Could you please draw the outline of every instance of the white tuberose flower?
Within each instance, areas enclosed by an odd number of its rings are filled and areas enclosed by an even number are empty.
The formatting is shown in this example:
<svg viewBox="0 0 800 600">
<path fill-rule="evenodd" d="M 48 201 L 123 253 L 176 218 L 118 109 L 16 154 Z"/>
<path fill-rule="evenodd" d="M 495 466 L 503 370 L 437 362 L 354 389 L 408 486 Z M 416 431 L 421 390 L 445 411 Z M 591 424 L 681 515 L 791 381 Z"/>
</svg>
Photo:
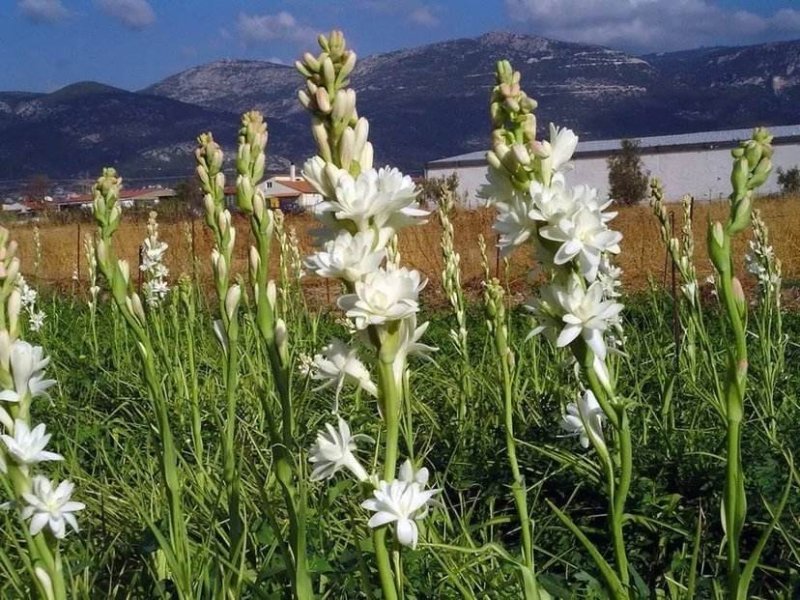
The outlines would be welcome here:
<svg viewBox="0 0 800 600">
<path fill-rule="evenodd" d="M 585 209 L 581 209 L 571 216 L 560 218 L 556 224 L 541 228 L 540 234 L 543 238 L 562 243 L 554 256 L 555 265 L 562 265 L 577 257 L 581 273 L 590 282 L 596 280 L 602 252 L 619 253 L 619 244 L 623 234 L 608 229 L 598 213 Z"/>
<path fill-rule="evenodd" d="M 595 396 L 590 390 L 586 390 L 579 398 L 577 403 L 569 403 L 566 408 L 567 412 L 562 419 L 562 428 L 570 435 L 578 436 L 582 447 L 587 449 L 590 444 L 590 437 L 594 439 L 596 443 L 603 443 L 603 424 L 605 416 Z"/>
<path fill-rule="evenodd" d="M 17 419 L 14 423 L 13 436 L 3 434 L 0 438 L 5 445 L 9 455 L 17 464 L 25 466 L 31 465 L 41 462 L 63 460 L 62 455 L 44 450 L 52 435 L 45 433 L 45 424 L 39 424 L 31 431 L 27 422 Z"/>
<path fill-rule="evenodd" d="M 66 536 L 66 524 L 76 531 L 79 529 L 74 513 L 85 508 L 85 504 L 69 500 L 75 486 L 70 481 L 63 481 L 54 490 L 52 481 L 43 476 L 37 475 L 33 477 L 31 492 L 23 493 L 23 499 L 29 504 L 22 509 L 22 519 L 31 519 L 30 528 L 31 535 L 37 535 L 46 525 L 57 539 L 62 539 Z"/>
<path fill-rule="evenodd" d="M 376 397 L 378 393 L 377 388 L 372 380 L 369 372 L 365 366 L 357 357 L 355 349 L 351 349 L 341 340 L 334 338 L 329 345 L 325 346 L 321 354 L 316 354 L 306 370 L 313 380 L 324 382 L 316 389 L 320 390 L 335 384 L 337 395 L 348 380 L 354 383 L 369 394 Z"/>
<path fill-rule="evenodd" d="M 438 489 L 424 490 L 418 482 L 407 482 L 396 478 L 391 483 L 382 480 L 373 492 L 374 497 L 363 502 L 362 507 L 375 513 L 368 522 L 369 527 L 376 528 L 392 522 L 396 522 L 396 538 L 401 544 L 415 548 L 418 541 L 418 528 L 415 520 L 423 518 L 427 512 L 427 508 L 431 498 L 440 491 Z"/>
<path fill-rule="evenodd" d="M 11 402 L 19 402 L 29 392 L 32 398 L 44 394 L 48 388 L 55 384 L 55 380 L 44 379 L 44 370 L 50 359 L 43 356 L 43 350 L 41 346 L 33 346 L 29 343 L 22 340 L 16 340 L 11 347 L 10 356 L 10 365 L 14 382 L 14 390 L 0 390 L 0 401 Z"/>
<path fill-rule="evenodd" d="M 364 329 L 370 325 L 384 323 L 403 319 L 417 312 L 419 308 L 418 297 L 427 282 L 422 280 L 420 273 L 414 270 L 390 268 L 380 270 L 367 274 L 363 281 L 355 282 L 355 293 L 342 296 L 338 301 L 339 307 L 346 311 L 347 316 L 354 319 L 357 329 Z"/>
<path fill-rule="evenodd" d="M 558 289 L 554 292 L 563 314 L 562 319 L 565 324 L 558 337 L 556 343 L 559 348 L 567 346 L 580 335 L 592 351 L 600 360 L 604 360 L 607 354 L 607 348 L 604 338 L 604 333 L 616 320 L 619 313 L 623 308 L 622 304 L 603 300 L 603 289 L 600 282 L 595 282 L 585 290 L 577 277 L 571 277 L 565 289 Z"/>
<path fill-rule="evenodd" d="M 314 465 L 311 474 L 311 480 L 319 480 L 332 478 L 337 472 L 344 468 L 348 470 L 360 481 L 368 480 L 368 474 L 353 453 L 357 448 L 356 442 L 358 438 L 371 439 L 366 436 L 358 434 L 352 437 L 348 423 L 339 417 L 338 422 L 338 431 L 331 424 L 326 424 L 327 432 L 322 430 L 318 432 L 316 441 L 309 451 L 309 461 Z"/>
<path fill-rule="evenodd" d="M 350 282 L 358 281 L 365 275 L 378 269 L 385 256 L 385 249 L 375 249 L 376 239 L 374 232 L 366 231 L 353 235 L 343 229 L 337 234 L 336 238 L 325 243 L 322 250 L 308 257 L 305 262 L 306 267 L 319 276 L 323 277 L 338 278 Z"/>
</svg>

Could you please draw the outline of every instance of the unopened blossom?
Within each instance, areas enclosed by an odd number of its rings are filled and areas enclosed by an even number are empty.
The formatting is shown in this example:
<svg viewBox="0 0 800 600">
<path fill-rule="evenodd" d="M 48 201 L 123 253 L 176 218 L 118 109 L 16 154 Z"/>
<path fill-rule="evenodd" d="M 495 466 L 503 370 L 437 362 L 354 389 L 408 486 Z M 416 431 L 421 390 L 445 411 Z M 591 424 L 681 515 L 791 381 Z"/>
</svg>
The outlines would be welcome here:
<svg viewBox="0 0 800 600">
<path fill-rule="evenodd" d="M 60 454 L 44 450 L 52 435 L 45 433 L 46 428 L 45 424 L 38 424 L 32 431 L 26 421 L 17 419 L 14 423 L 13 436 L 5 434 L 0 437 L 8 454 L 18 465 L 27 466 L 36 464 L 45 461 L 53 461 L 64 460 Z"/>
<path fill-rule="evenodd" d="M 309 451 L 309 462 L 313 465 L 311 479 L 315 481 L 332 478 L 336 473 L 343 469 L 347 469 L 360 481 L 368 480 L 368 474 L 356 457 L 354 453 L 357 449 L 357 442 L 359 438 L 370 439 L 366 436 L 360 435 L 353 436 L 346 421 L 340 417 L 338 421 L 338 428 L 334 428 L 331 424 L 325 424 L 326 430 L 319 431 L 315 442 Z"/>
<path fill-rule="evenodd" d="M 44 369 L 49 364 L 49 358 L 44 357 L 42 346 L 33 346 L 24 340 L 16 340 L 11 347 L 9 360 L 15 389 L 8 389 L 0 391 L 0 401 L 11 402 L 19 402 L 28 392 L 32 398 L 44 394 L 48 388 L 55 384 L 55 380 L 45 379 Z"/>
<path fill-rule="evenodd" d="M 603 443 L 603 425 L 605 416 L 595 396 L 591 390 L 586 390 L 579 397 L 577 403 L 569 403 L 566 408 L 566 413 L 562 419 L 562 428 L 570 435 L 578 436 L 582 448 L 588 448 L 590 444 L 590 438 L 594 439 L 596 443 Z"/>
<path fill-rule="evenodd" d="M 616 321 L 624 305 L 604 299 L 602 285 L 597 281 L 585 289 L 582 284 L 572 277 L 565 288 L 556 289 L 555 293 L 563 313 L 562 319 L 564 326 L 557 339 L 557 346 L 561 347 L 568 346 L 579 336 L 583 338 L 587 345 L 599 359 L 604 360 L 607 354 L 607 348 L 604 338 L 604 334 Z"/>
<path fill-rule="evenodd" d="M 55 538 L 62 539 L 66 536 L 66 524 L 77 532 L 79 528 L 74 513 L 85 508 L 85 504 L 70 500 L 75 485 L 68 481 L 64 481 L 54 488 L 53 483 L 47 477 L 36 475 L 32 478 L 31 491 L 23 494 L 23 498 L 27 505 L 22 508 L 22 519 L 31 519 L 30 526 L 31 535 L 35 535 L 47 527 Z"/>
<path fill-rule="evenodd" d="M 581 274 L 590 282 L 596 279 L 602 252 L 616 253 L 620 252 L 619 243 L 622 238 L 621 233 L 608 229 L 597 213 L 584 209 L 580 209 L 572 216 L 559 219 L 558 224 L 545 226 L 540 229 L 540 235 L 545 239 L 561 243 L 554 257 L 555 265 L 563 265 L 577 258 Z"/>
<path fill-rule="evenodd" d="M 335 239 L 327 241 L 320 251 L 308 257 L 305 262 L 305 267 L 317 275 L 323 277 L 337 278 L 352 283 L 359 280 L 368 273 L 376 271 L 386 256 L 385 248 L 376 248 L 377 239 L 375 234 L 372 230 L 359 232 L 354 235 L 343 229 L 337 234 Z"/>
<path fill-rule="evenodd" d="M 372 380 L 369 372 L 364 364 L 358 359 L 356 350 L 350 348 L 342 341 L 334 338 L 331 343 L 324 347 L 321 354 L 316 354 L 307 366 L 307 372 L 311 378 L 322 383 L 316 390 L 322 389 L 334 385 L 338 394 L 347 381 L 355 384 L 357 388 L 362 389 L 372 396 L 377 396 L 377 388 Z"/>
<path fill-rule="evenodd" d="M 427 513 L 429 502 L 440 490 L 436 489 L 426 490 L 416 481 L 410 483 L 396 478 L 393 482 L 380 481 L 373 493 L 373 497 L 363 502 L 361 506 L 366 509 L 375 513 L 368 521 L 368 527 L 375 528 L 394 522 L 397 541 L 401 544 L 415 548 L 418 542 L 418 529 L 416 521 L 423 518 Z"/>
<path fill-rule="evenodd" d="M 419 293 L 427 283 L 418 271 L 404 268 L 383 268 L 366 275 L 363 280 L 355 283 L 354 293 L 339 297 L 338 306 L 345 311 L 347 316 L 355 321 L 356 328 L 360 330 L 370 326 L 403 319 L 419 311 Z"/>
</svg>

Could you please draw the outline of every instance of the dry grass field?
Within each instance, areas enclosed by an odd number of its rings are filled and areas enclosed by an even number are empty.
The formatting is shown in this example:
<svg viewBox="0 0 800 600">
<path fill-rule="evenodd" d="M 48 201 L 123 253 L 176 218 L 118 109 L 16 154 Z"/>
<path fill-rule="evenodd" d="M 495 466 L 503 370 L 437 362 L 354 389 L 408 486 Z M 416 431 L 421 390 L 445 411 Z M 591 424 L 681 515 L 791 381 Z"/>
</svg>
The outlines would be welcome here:
<svg viewBox="0 0 800 600">
<path fill-rule="evenodd" d="M 40 228 L 42 258 L 37 273 L 34 268 L 33 224 L 11 225 L 13 237 L 20 243 L 24 275 L 41 286 L 85 291 L 87 269 L 83 248 L 82 237 L 95 231 L 91 222 L 60 224 L 42 222 Z M 669 284 L 670 275 L 656 220 L 647 205 L 623 207 L 612 225 L 624 233 L 622 251 L 617 261 L 624 270 L 624 283 L 627 290 L 642 290 L 651 282 Z M 209 255 L 211 248 L 211 238 L 201 219 L 160 223 L 160 235 L 169 245 L 167 263 L 173 279 L 182 273 L 193 274 L 203 282 L 210 279 Z M 783 263 L 784 279 L 792 288 L 800 278 L 800 198 L 764 199 L 756 201 L 770 229 L 770 236 L 777 255 Z M 491 229 L 494 213 L 491 209 L 457 213 L 454 217 L 457 248 L 462 258 L 463 282 L 467 289 L 477 292 L 482 277 L 478 236 L 483 233 L 487 241 L 492 270 L 502 275 L 505 270 L 494 248 L 495 235 Z M 428 294 L 430 300 L 435 302 L 442 263 L 439 245 L 440 225 L 434 216 L 425 226 L 403 230 L 399 244 L 404 263 L 419 269 L 430 278 Z M 696 203 L 694 225 L 698 269 L 702 278 L 711 272 L 705 249 L 706 224 L 710 220 L 723 219 L 728 209 L 725 202 Z M 116 239 L 120 256 L 138 265 L 138 247 L 145 235 L 146 218 L 129 214 L 124 220 Z M 532 259 L 523 249 L 509 256 L 508 276 L 511 289 L 524 290 L 526 274 Z M 287 227 L 295 227 L 303 255 L 312 250 L 311 232 L 316 225 L 310 215 L 286 216 Z M 246 276 L 246 256 L 248 228 L 244 220 L 238 220 L 237 263 L 233 270 Z M 312 297 L 323 301 L 336 296 L 336 290 L 326 289 L 321 281 L 308 278 L 304 285 Z M 680 205 L 671 204 L 676 230 L 680 228 Z M 743 236 L 737 249 L 737 256 L 743 256 L 746 240 Z"/>
</svg>

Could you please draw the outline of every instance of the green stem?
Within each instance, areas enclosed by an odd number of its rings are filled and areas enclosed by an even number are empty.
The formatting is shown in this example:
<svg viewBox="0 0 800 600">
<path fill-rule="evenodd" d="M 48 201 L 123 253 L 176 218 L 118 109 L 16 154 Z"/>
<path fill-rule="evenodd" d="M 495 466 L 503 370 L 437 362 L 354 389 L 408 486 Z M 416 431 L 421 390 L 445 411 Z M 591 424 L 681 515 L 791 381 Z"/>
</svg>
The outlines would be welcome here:
<svg viewBox="0 0 800 600">
<path fill-rule="evenodd" d="M 381 404 L 386 432 L 384 448 L 384 465 L 383 480 L 392 481 L 395 477 L 398 454 L 401 404 L 401 397 L 399 385 L 394 375 L 393 363 L 395 357 L 382 349 L 379 353 L 378 372 L 378 378 L 379 400 Z M 386 542 L 387 527 L 383 526 L 374 530 L 373 535 L 374 548 L 384 600 L 394 600 L 398 598 L 398 593 L 391 563 L 391 559 Z"/>
</svg>

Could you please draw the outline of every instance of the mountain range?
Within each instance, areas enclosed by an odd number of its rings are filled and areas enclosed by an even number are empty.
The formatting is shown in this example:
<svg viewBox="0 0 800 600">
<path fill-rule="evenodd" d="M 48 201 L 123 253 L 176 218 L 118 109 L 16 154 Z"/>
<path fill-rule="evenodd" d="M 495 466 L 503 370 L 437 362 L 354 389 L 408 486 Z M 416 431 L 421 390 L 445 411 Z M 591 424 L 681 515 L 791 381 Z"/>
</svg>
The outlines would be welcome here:
<svg viewBox="0 0 800 600">
<path fill-rule="evenodd" d="M 521 72 L 523 86 L 539 103 L 537 115 L 541 129 L 550 121 L 573 128 L 583 139 L 633 137 L 800 122 L 800 40 L 741 47 L 722 47 L 635 56 L 609 48 L 495 31 L 476 38 L 460 39 L 366 57 L 359 62 L 350 80 L 358 93 L 359 114 L 369 117 L 377 164 L 391 163 L 411 172 L 420 172 L 426 161 L 487 147 L 489 132 L 487 105 L 496 60 L 507 58 Z M 255 108 L 264 111 L 269 123 L 268 169 L 280 170 L 292 162 L 300 163 L 313 152 L 308 117 L 295 97 L 303 81 L 292 67 L 264 61 L 226 60 L 195 67 L 134 92 L 91 82 L 76 83 L 52 93 L 0 92 L 0 180 L 19 179 L 42 173 L 54 178 L 94 175 L 105 165 L 115 165 L 124 175 L 142 177 L 191 174 L 196 135 L 209 129 L 232 155 L 240 113 Z"/>
</svg>

